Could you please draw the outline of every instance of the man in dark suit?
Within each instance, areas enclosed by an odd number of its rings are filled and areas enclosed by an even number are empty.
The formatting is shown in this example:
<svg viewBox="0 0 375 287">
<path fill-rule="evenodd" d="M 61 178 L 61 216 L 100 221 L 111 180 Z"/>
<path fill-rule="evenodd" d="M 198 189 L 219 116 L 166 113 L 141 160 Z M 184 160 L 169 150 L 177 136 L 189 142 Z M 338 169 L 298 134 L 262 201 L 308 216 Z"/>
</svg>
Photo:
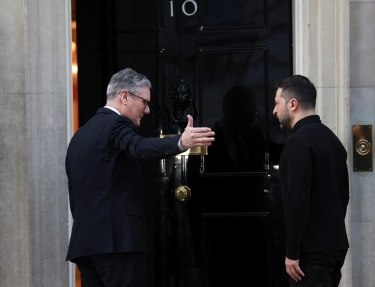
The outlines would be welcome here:
<svg viewBox="0 0 375 287">
<path fill-rule="evenodd" d="M 345 225 L 345 219 L 349 196 L 348 170 L 346 162 L 347 158 L 347 153 L 340 141 L 332 131 L 321 123 L 319 116 L 315 114 L 316 92 L 315 86 L 304 76 L 297 75 L 286 78 L 279 84 L 275 99 L 275 107 L 273 112 L 279 120 L 281 127 L 291 129 L 291 134 L 285 144 L 280 160 L 279 173 L 281 181 L 284 209 L 286 233 L 286 270 L 290 277 L 290 286 L 306 286 L 325 287 L 338 286 L 341 279 L 341 271 L 349 245 Z"/>
<path fill-rule="evenodd" d="M 147 78 L 131 69 L 124 69 L 112 76 L 107 89 L 107 102 L 105 107 L 99 109 L 91 119 L 75 133 L 69 145 L 66 158 L 66 171 L 68 179 L 70 206 L 74 222 L 67 256 L 67 260 L 75 262 L 80 270 L 83 287 L 99 286 L 112 287 L 146 287 L 146 233 L 144 213 L 144 201 L 141 189 L 141 180 L 140 161 L 159 159 L 175 155 L 193 146 L 209 146 L 214 139 L 210 128 L 194 128 L 192 116 L 188 116 L 188 124 L 182 135 L 160 138 L 144 138 L 138 135 L 136 128 L 140 125 L 143 116 L 150 113 L 149 103 L 151 83 Z"/>
</svg>

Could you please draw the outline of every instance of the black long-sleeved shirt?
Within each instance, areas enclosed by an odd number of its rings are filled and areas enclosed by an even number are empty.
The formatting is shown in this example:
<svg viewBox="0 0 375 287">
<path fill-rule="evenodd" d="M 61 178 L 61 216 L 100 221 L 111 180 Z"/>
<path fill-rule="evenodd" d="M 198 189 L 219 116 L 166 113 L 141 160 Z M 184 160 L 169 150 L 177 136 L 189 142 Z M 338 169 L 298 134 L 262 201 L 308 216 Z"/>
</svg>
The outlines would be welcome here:
<svg viewBox="0 0 375 287">
<path fill-rule="evenodd" d="M 319 116 L 313 115 L 304 118 L 297 122 L 293 128 L 290 136 L 286 142 L 281 156 L 279 173 L 282 186 L 286 233 L 286 257 L 295 260 L 300 258 L 300 253 L 309 252 L 316 252 L 341 249 L 345 249 L 349 247 L 344 221 L 349 199 L 349 185 L 347 163 L 347 153 L 341 142 L 331 130 L 321 123 Z"/>
</svg>

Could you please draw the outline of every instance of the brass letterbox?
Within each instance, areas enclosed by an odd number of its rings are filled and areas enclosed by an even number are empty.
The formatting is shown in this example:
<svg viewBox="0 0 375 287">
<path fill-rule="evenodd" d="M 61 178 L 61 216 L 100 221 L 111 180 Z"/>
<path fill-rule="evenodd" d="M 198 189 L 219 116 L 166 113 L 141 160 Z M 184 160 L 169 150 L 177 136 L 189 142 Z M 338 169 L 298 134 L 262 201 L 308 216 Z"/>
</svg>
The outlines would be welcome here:
<svg viewBox="0 0 375 287">
<path fill-rule="evenodd" d="M 193 147 L 195 148 L 191 148 L 182 153 L 178 154 L 179 155 L 189 156 L 190 155 L 207 155 L 208 153 L 208 147 Z M 175 136 L 172 134 L 168 134 L 170 135 L 160 135 L 160 138 L 162 138 L 166 136 Z"/>
</svg>

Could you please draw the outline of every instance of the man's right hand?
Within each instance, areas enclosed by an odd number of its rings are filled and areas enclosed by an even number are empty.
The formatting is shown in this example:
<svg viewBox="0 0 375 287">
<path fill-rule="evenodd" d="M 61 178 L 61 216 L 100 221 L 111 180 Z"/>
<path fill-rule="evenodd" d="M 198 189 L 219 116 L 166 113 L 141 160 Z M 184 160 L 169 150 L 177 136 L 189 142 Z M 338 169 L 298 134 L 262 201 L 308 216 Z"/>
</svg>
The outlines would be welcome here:
<svg viewBox="0 0 375 287">
<path fill-rule="evenodd" d="M 213 136 L 216 134 L 209 128 L 207 127 L 193 127 L 193 120 L 192 116 L 188 115 L 187 114 L 188 119 L 188 123 L 187 126 L 182 134 L 180 139 L 181 147 L 184 149 L 195 147 L 210 146 L 213 141 L 215 140 Z"/>
<path fill-rule="evenodd" d="M 301 281 L 304 274 L 302 271 L 299 266 L 299 260 L 293 260 L 286 257 L 285 258 L 286 271 L 291 278 L 297 282 Z"/>
</svg>

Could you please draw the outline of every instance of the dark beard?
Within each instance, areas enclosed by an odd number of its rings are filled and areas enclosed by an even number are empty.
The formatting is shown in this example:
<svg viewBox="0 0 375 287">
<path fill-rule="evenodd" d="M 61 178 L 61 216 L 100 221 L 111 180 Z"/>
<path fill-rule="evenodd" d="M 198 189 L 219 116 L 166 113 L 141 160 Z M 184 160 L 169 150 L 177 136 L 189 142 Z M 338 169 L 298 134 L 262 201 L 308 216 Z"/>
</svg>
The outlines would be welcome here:
<svg viewBox="0 0 375 287">
<path fill-rule="evenodd" d="M 284 114 L 282 118 L 279 118 L 279 121 L 281 129 L 291 129 L 291 119 L 288 111 L 286 110 L 284 110 Z"/>
</svg>

